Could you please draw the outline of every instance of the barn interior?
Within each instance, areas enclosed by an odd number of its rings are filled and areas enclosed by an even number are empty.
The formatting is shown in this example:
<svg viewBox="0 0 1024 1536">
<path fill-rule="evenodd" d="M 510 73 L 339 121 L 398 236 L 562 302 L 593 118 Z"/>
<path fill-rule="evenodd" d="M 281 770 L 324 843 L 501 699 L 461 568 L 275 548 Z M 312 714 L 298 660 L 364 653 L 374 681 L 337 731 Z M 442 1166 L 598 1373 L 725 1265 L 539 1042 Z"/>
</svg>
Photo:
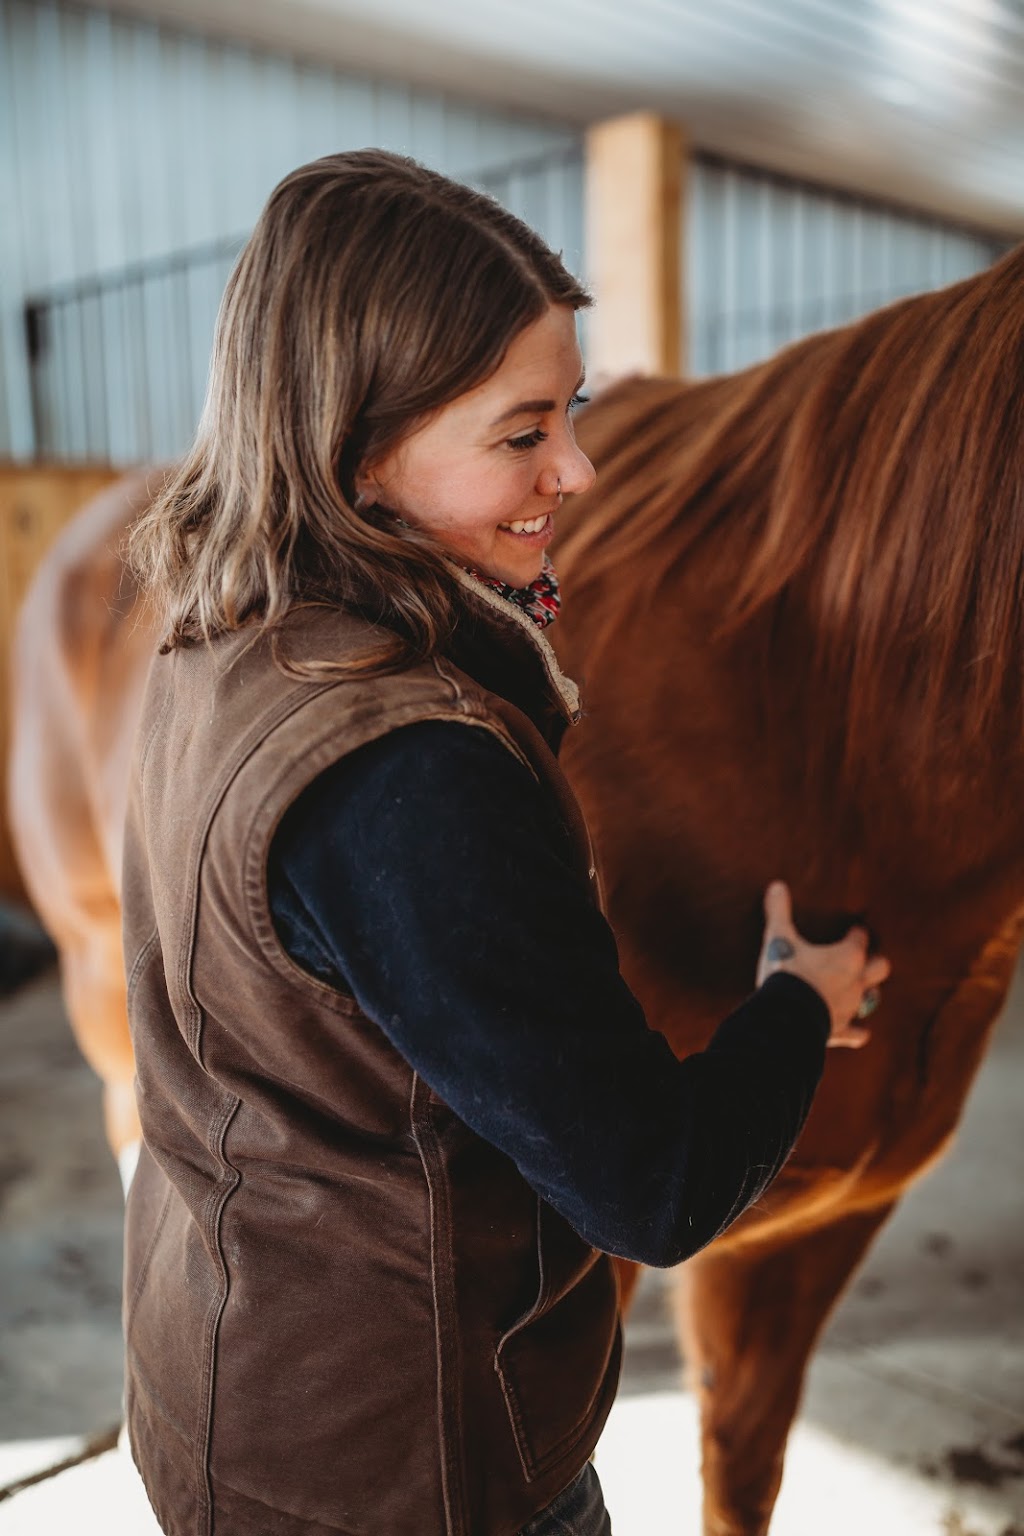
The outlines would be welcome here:
<svg viewBox="0 0 1024 1536">
<path fill-rule="evenodd" d="M 494 196 L 540 232 L 597 294 L 581 338 L 592 378 L 637 371 L 700 377 L 742 370 L 803 336 L 981 271 L 1024 238 L 1024 13 L 1016 0 L 716 0 L 454 0 L 444 8 L 413 0 L 126 0 L 113 7 L 66 0 L 0 0 L 0 678 L 8 678 L 16 612 L 40 560 L 78 507 L 126 467 L 170 460 L 187 448 L 202 405 L 214 322 L 224 282 L 271 187 L 290 168 L 329 151 L 373 143 L 411 155 Z M 892 1536 L 1020 1536 L 1024 1523 L 1024 1237 L 1018 1175 L 1024 1162 L 1024 993 L 1019 982 L 1003 1014 L 953 1148 L 906 1196 L 836 1310 L 813 1361 L 772 1528 L 773 1536 L 858 1536 L 872 1526 Z M 121 1183 L 103 1135 L 99 1084 L 73 1042 L 50 947 L 33 920 L 6 827 L 0 821 L 0 1493 L 0 1536 L 75 1530 L 137 1536 L 157 1530 L 119 1435 Z M 629 1319 L 623 1387 L 596 1457 L 617 1536 L 697 1528 L 700 1498 L 695 1404 L 683 1385 L 664 1276 L 650 1271 Z M 10 687 L 0 681 L 0 781 L 8 747 Z"/>
</svg>

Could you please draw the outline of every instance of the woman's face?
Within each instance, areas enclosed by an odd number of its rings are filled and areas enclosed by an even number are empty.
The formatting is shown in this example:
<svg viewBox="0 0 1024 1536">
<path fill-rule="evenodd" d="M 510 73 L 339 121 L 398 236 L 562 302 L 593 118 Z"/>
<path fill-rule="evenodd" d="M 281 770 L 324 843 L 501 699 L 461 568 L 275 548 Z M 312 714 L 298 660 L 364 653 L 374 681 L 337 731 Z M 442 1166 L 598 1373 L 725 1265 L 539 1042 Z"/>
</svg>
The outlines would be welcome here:
<svg viewBox="0 0 1024 1536">
<path fill-rule="evenodd" d="M 489 379 L 442 408 L 394 450 L 364 470 L 357 487 L 409 523 L 429 531 L 461 563 L 517 587 L 526 586 L 540 574 L 544 549 L 553 537 L 558 510 L 558 482 L 564 495 L 584 491 L 594 483 L 594 468 L 575 443 L 570 405 L 584 380 L 573 310 L 554 304 L 514 339 L 500 367 Z"/>
</svg>

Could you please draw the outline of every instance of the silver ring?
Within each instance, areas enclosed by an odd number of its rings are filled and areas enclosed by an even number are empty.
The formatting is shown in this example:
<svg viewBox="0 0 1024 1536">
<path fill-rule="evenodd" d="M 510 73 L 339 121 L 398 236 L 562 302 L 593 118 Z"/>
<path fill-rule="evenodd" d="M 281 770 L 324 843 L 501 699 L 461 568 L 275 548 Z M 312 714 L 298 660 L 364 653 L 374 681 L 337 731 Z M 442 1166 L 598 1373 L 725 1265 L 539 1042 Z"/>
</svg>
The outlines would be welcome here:
<svg viewBox="0 0 1024 1536">
<path fill-rule="evenodd" d="M 556 482 L 556 492 L 558 500 L 558 504 L 561 505 L 563 500 L 563 494 L 561 488 L 561 481 L 559 476 Z"/>
<path fill-rule="evenodd" d="M 856 1012 L 856 1017 L 863 1020 L 871 1016 L 877 1009 L 881 1000 L 879 988 L 873 987 L 864 992 L 860 1005 Z"/>
</svg>

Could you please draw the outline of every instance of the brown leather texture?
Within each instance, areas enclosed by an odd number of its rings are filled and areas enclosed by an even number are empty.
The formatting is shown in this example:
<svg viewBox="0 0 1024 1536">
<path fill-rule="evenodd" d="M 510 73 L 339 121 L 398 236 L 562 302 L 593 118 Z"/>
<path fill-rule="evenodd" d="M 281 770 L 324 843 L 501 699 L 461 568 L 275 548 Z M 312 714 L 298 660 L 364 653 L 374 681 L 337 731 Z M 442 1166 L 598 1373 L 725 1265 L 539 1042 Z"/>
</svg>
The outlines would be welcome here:
<svg viewBox="0 0 1024 1536">
<path fill-rule="evenodd" d="M 549 744 L 576 714 L 576 699 L 541 634 L 500 598 L 470 595 L 458 653 L 382 679 L 295 680 L 276 667 L 269 643 L 244 634 L 156 658 L 147 688 L 126 834 L 124 904 L 130 1016 L 145 1145 L 128 1201 L 126 1247 L 127 1410 L 132 1448 L 162 1527 L 177 1536 L 512 1536 L 574 1477 L 593 1449 L 614 1396 L 621 1350 L 613 1269 L 529 1188 L 510 1159 L 470 1131 L 421 1080 L 355 1002 L 299 969 L 280 946 L 267 908 L 266 867 L 271 838 L 286 809 L 321 770 L 361 745 L 414 720 L 449 719 L 492 732 L 532 770 L 572 831 L 582 872 L 594 879 L 587 832 Z M 294 610 L 278 639 L 292 660 L 350 658 L 374 642 L 368 624 L 324 607 Z"/>
</svg>

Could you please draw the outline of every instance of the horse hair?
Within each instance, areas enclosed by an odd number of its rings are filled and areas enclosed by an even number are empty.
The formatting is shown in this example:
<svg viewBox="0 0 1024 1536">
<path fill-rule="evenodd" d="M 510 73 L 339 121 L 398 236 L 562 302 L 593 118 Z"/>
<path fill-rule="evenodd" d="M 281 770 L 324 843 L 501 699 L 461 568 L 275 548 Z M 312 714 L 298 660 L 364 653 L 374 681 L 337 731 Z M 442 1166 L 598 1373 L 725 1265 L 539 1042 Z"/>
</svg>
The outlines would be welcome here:
<svg viewBox="0 0 1024 1536">
<path fill-rule="evenodd" d="M 839 704 L 818 737 L 838 750 L 838 770 L 850 779 L 864 769 L 860 748 L 898 730 L 904 761 L 918 761 L 939 802 L 953 798 L 964 773 L 977 774 L 980 759 L 1021 755 L 1024 636 L 1024 256 L 1022 246 L 985 271 L 949 288 L 904 300 L 846 327 L 814 335 L 740 374 L 694 382 L 629 379 L 607 390 L 580 417 L 581 443 L 602 466 L 597 488 L 586 497 L 561 546 L 573 562 L 574 602 L 626 560 L 650 571 L 651 596 L 699 553 L 704 580 L 727 585 L 720 634 L 740 643 L 754 622 L 780 646 L 793 641 L 795 624 L 811 639 L 804 681 L 807 696 Z"/>
</svg>

